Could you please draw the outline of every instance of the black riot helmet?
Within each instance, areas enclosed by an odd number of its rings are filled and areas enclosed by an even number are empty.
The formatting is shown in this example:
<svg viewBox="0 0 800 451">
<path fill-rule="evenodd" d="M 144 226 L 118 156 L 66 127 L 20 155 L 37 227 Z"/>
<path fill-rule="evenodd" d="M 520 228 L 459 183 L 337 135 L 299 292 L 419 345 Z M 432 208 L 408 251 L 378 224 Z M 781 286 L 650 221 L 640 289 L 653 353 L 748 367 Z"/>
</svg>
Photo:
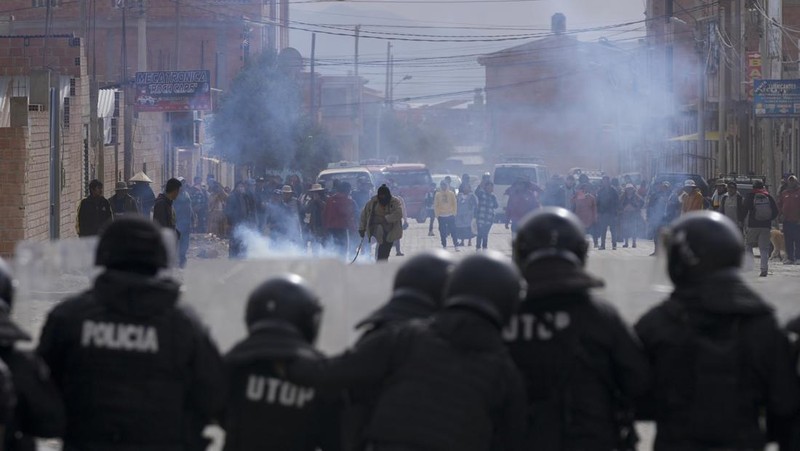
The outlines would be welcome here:
<svg viewBox="0 0 800 451">
<path fill-rule="evenodd" d="M 394 290 L 407 289 L 419 292 L 431 298 L 437 305 L 441 305 L 443 301 L 443 295 L 446 283 L 455 265 L 455 260 L 452 254 L 442 249 L 437 249 L 418 254 L 408 260 L 399 268 L 394 281 Z"/>
<path fill-rule="evenodd" d="M 503 255 L 494 251 L 490 251 L 469 256 L 456 265 L 445 289 L 445 308 L 462 308 L 474 311 L 490 319 L 498 328 L 502 328 L 507 322 L 515 311 L 525 295 L 525 283 L 516 267 Z"/>
<path fill-rule="evenodd" d="M 96 251 L 95 264 L 109 269 L 147 274 L 156 274 L 159 269 L 168 267 L 168 253 L 160 229 L 152 222 L 140 217 L 124 217 L 109 224 L 102 233 Z"/>
<path fill-rule="evenodd" d="M 295 274 L 287 274 L 272 278 L 264 282 L 251 293 L 246 307 L 245 322 L 250 330 L 259 322 L 265 320 L 276 320 L 285 321 L 296 327 L 306 340 L 311 344 L 315 341 L 320 323 L 322 308 L 316 295 L 311 289 L 303 278 Z"/>
<path fill-rule="evenodd" d="M 14 300 L 14 293 L 15 283 L 10 266 L 4 259 L 0 258 L 0 300 L 4 301 L 10 308 L 13 304 Z"/>
<path fill-rule="evenodd" d="M 675 221 L 668 228 L 664 242 L 666 250 L 668 273 L 675 285 L 680 285 L 694 282 L 718 270 L 741 267 L 744 250 L 743 236 L 734 223 L 724 215 L 711 211 L 697 211 L 686 214 Z"/>
<path fill-rule="evenodd" d="M 513 244 L 513 255 L 515 263 L 523 270 L 535 260 L 547 258 L 556 258 L 569 261 L 580 267 L 585 265 L 588 249 L 584 227 L 576 215 L 561 207 L 544 207 L 532 213 L 523 219 Z"/>
</svg>

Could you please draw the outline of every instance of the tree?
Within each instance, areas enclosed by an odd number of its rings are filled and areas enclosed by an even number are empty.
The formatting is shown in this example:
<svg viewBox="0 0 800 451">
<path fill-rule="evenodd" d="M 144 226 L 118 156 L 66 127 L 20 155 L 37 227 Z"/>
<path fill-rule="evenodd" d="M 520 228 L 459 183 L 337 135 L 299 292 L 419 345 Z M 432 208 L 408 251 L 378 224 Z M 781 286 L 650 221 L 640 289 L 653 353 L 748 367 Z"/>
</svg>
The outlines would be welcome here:
<svg viewBox="0 0 800 451">
<path fill-rule="evenodd" d="M 257 174 L 262 174 L 269 170 L 279 170 L 290 169 L 301 173 L 305 179 L 313 179 L 326 164 L 339 158 L 338 153 L 323 129 L 313 125 L 303 108 L 300 87 L 292 73 L 280 67 L 278 58 L 273 52 L 266 52 L 252 59 L 233 81 L 230 90 L 223 95 L 211 126 L 218 151 L 222 156 L 238 165 L 248 165 Z"/>
</svg>

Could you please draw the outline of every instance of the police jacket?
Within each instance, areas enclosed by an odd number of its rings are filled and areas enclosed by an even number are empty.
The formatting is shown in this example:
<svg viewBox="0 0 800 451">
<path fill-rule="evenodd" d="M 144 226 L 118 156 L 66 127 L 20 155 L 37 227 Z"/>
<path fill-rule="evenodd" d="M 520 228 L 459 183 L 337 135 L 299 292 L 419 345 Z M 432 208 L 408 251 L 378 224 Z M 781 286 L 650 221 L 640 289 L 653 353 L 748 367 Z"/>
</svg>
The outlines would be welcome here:
<svg viewBox="0 0 800 451">
<path fill-rule="evenodd" d="M 351 350 L 335 358 L 315 362 L 299 361 L 290 368 L 290 375 L 297 380 L 330 388 L 381 386 L 381 391 L 364 435 L 365 440 L 380 449 L 384 446 L 413 450 L 450 451 L 520 450 L 524 430 L 524 390 L 518 373 L 504 347 L 499 332 L 489 320 L 469 310 L 454 308 L 441 311 L 430 320 L 412 322 L 403 327 L 390 328 L 386 333 L 373 333 Z"/>
<path fill-rule="evenodd" d="M 54 438 L 63 436 L 65 424 L 64 408 L 60 394 L 50 378 L 49 369 L 37 355 L 16 350 L 13 346 L 6 344 L 0 348 L 0 357 L 7 364 L 12 376 L 17 401 L 12 421 L 7 425 L 5 436 L 5 451 L 33 451 L 37 450 L 35 438 Z"/>
<path fill-rule="evenodd" d="M 786 417 L 797 409 L 799 400 L 797 381 L 792 367 L 788 341 L 778 326 L 772 308 L 745 284 L 735 271 L 725 270 L 711 274 L 697 284 L 676 288 L 669 299 L 652 309 L 640 319 L 635 328 L 643 343 L 656 375 L 651 394 L 642 405 L 642 412 L 656 421 L 658 431 L 655 447 L 657 451 L 716 449 L 762 449 L 767 439 L 761 425 L 762 413 L 777 417 Z"/>
<path fill-rule="evenodd" d="M 430 297 L 416 290 L 405 288 L 401 288 L 393 291 L 391 298 L 387 303 L 356 324 L 356 328 L 365 331 L 358 341 L 363 341 L 373 334 L 382 333 L 391 333 L 392 328 L 401 326 L 410 320 L 430 318 L 439 308 L 435 301 Z M 362 387 L 353 389 L 347 392 L 345 409 L 343 415 L 343 437 L 345 450 L 362 449 L 366 444 L 363 436 L 375 405 L 381 393 L 379 387 Z"/>
<path fill-rule="evenodd" d="M 54 380 L 62 393 L 66 409 L 67 423 L 64 439 L 66 449 L 74 448 L 83 451 L 136 450 L 183 451 L 191 449 L 207 421 L 221 411 L 224 405 L 224 377 L 221 357 L 204 328 L 189 310 L 176 306 L 180 287 L 173 281 L 129 273 L 108 270 L 97 277 L 93 288 L 56 306 L 49 314 L 41 334 L 38 351 L 50 368 Z"/>
<path fill-rule="evenodd" d="M 318 391 L 311 387 L 296 385 L 287 380 L 285 374 L 286 363 L 296 358 L 307 358 L 319 355 L 294 326 L 284 321 L 265 320 L 254 325 L 249 336 L 238 344 L 224 357 L 228 381 L 228 400 L 223 424 L 226 431 L 225 451 L 249 451 L 260 450 L 293 451 L 315 451 L 318 447 L 323 451 L 340 450 L 338 415 L 338 405 L 336 397 Z"/>
<path fill-rule="evenodd" d="M 643 352 L 632 331 L 625 324 L 614 307 L 591 296 L 589 290 L 604 284 L 570 262 L 558 259 L 548 259 L 531 263 L 524 272 L 529 287 L 526 299 L 504 332 L 504 338 L 515 362 L 522 373 L 526 383 L 529 415 L 528 428 L 528 449 L 547 450 L 582 450 L 609 451 L 618 447 L 620 426 L 614 418 L 648 388 L 650 372 Z"/>
<path fill-rule="evenodd" d="M 101 196 L 90 196 L 79 201 L 78 208 L 76 226 L 76 231 L 79 237 L 93 236 L 98 235 L 102 227 L 112 220 L 112 213 L 110 203 L 106 199 Z"/>
</svg>

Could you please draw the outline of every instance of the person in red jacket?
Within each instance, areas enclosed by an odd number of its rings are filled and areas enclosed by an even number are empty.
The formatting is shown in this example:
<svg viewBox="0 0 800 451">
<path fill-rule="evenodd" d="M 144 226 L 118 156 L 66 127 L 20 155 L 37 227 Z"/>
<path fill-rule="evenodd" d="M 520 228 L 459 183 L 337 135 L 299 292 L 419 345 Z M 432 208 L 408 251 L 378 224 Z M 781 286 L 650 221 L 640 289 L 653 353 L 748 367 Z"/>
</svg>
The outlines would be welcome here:
<svg viewBox="0 0 800 451">
<path fill-rule="evenodd" d="M 335 193 L 327 199 L 323 212 L 323 224 L 328 233 L 329 240 L 329 246 L 337 253 L 345 257 L 347 256 L 348 244 L 348 239 L 354 239 L 357 228 L 356 223 L 357 210 L 355 202 L 350 196 L 351 187 L 348 182 L 342 182 L 337 185 Z"/>
<path fill-rule="evenodd" d="M 787 264 L 796 264 L 800 258 L 800 185 L 796 176 L 790 176 L 787 180 L 786 188 L 780 193 L 778 203 L 779 208 L 783 224 L 783 231 L 785 239 L 787 260 Z"/>
<path fill-rule="evenodd" d="M 518 225 L 523 218 L 529 213 L 541 207 L 539 196 L 540 188 L 528 181 L 522 180 L 518 180 L 511 186 L 507 192 L 509 197 L 506 209 L 506 229 L 511 225 L 512 236 L 516 236 Z"/>
</svg>

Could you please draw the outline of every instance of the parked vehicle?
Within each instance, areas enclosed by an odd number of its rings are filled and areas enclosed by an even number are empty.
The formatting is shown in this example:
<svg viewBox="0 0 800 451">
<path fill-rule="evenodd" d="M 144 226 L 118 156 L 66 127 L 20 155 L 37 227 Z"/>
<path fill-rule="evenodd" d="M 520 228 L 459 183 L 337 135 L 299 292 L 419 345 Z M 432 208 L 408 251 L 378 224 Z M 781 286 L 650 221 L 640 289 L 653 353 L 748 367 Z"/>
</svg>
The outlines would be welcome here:
<svg viewBox="0 0 800 451">
<path fill-rule="evenodd" d="M 430 185 L 433 181 L 429 171 L 424 164 L 393 164 L 381 168 L 381 175 L 383 179 L 383 183 L 394 183 L 398 189 L 392 194 L 397 194 L 403 197 L 406 207 L 406 215 L 410 218 L 416 218 L 421 223 L 425 221 L 426 212 L 424 205 L 425 196 L 430 189 Z"/>
<path fill-rule="evenodd" d="M 549 179 L 548 170 L 546 166 L 540 164 L 520 163 L 503 163 L 495 165 L 493 177 L 493 182 L 495 187 L 494 191 L 498 199 L 499 208 L 496 211 L 496 219 L 501 222 L 505 222 L 505 212 L 508 201 L 507 191 L 514 182 L 520 179 L 533 183 L 543 188 Z"/>
<path fill-rule="evenodd" d="M 345 181 L 349 183 L 353 189 L 357 189 L 359 177 L 367 177 L 371 182 L 375 183 L 372 173 L 366 168 L 355 163 L 345 162 L 334 163 L 329 164 L 328 168 L 320 172 L 317 178 L 317 183 L 321 184 L 326 190 L 332 190 L 334 180 Z"/>
</svg>

